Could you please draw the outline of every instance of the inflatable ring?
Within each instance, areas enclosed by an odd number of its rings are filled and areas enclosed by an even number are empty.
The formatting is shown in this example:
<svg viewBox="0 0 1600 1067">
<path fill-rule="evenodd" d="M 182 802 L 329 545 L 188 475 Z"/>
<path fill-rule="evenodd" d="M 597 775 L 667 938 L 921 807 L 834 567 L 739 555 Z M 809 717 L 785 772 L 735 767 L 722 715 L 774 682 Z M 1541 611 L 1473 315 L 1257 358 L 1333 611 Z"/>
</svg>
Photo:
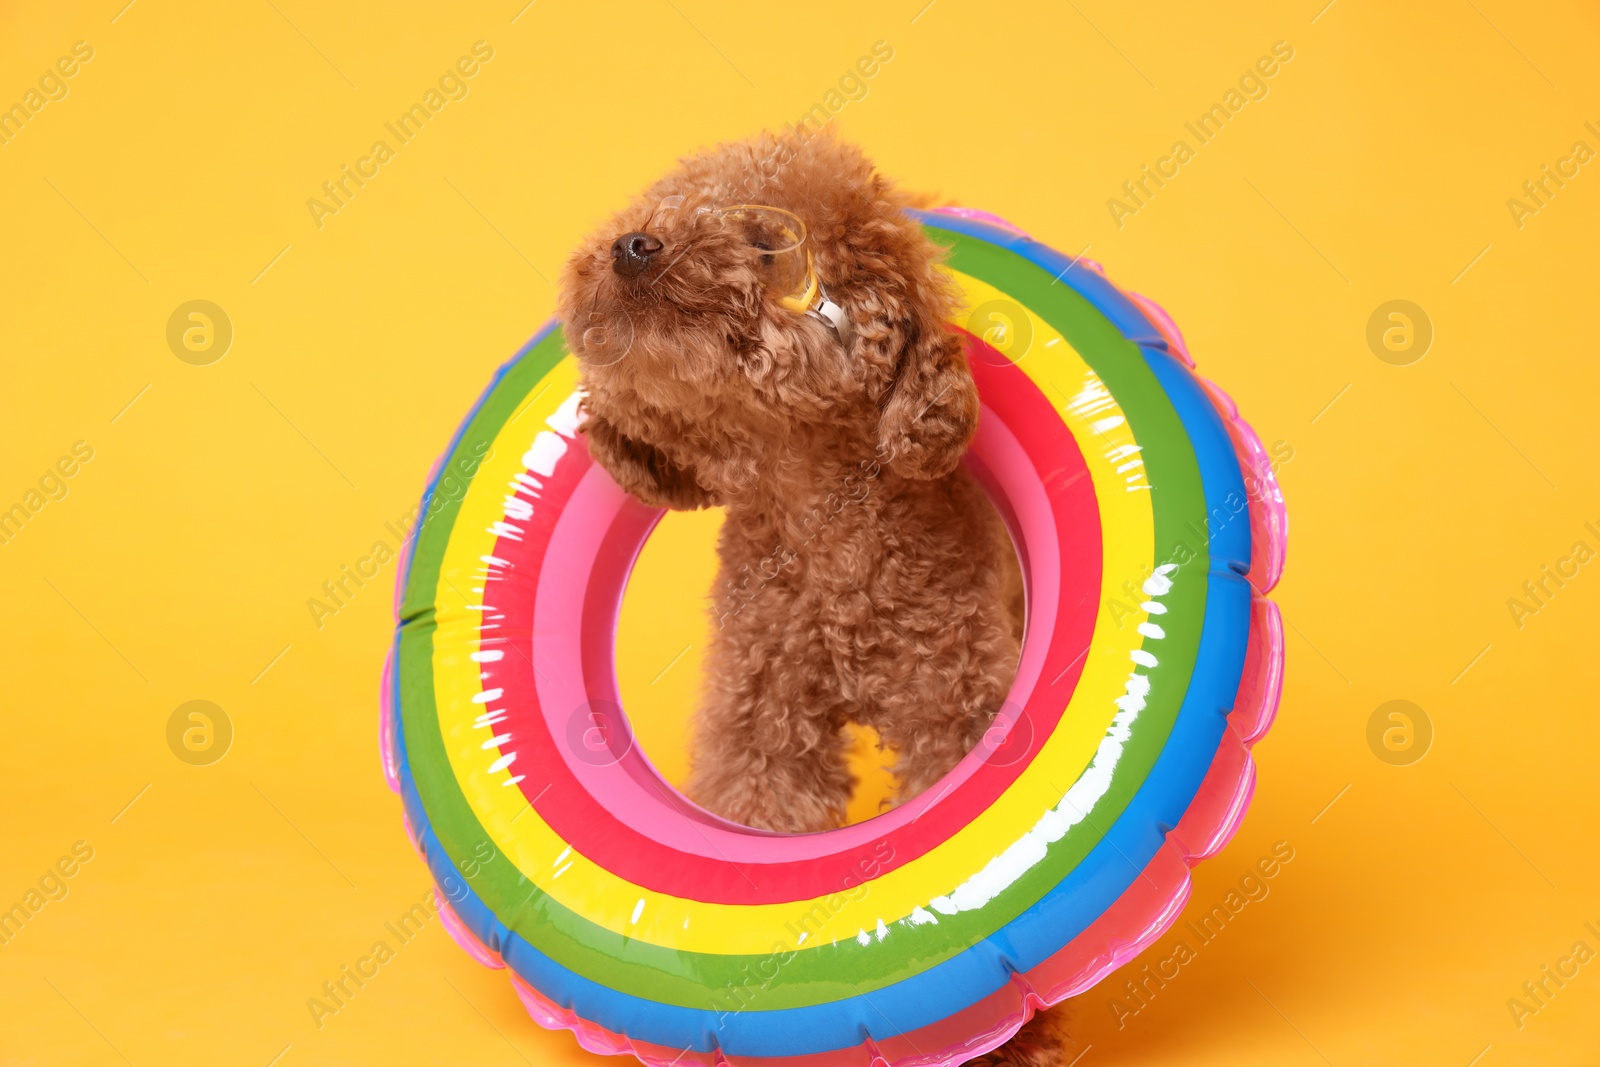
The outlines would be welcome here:
<svg viewBox="0 0 1600 1067">
<path fill-rule="evenodd" d="M 1189 896 L 1189 867 L 1220 849 L 1240 823 L 1256 780 L 1248 749 L 1271 724 L 1282 683 L 1282 626 L 1267 593 L 1283 568 L 1287 520 L 1269 459 L 1226 395 L 1195 375 L 1182 336 L 1159 306 L 1111 285 L 1094 262 L 1069 259 L 980 211 L 919 212 L 968 304 L 960 320 L 983 408 L 968 462 L 1008 521 L 1026 573 L 1027 625 L 1014 690 L 982 743 L 936 787 L 877 818 L 829 832 L 787 837 L 719 820 L 673 791 L 634 744 L 618 702 L 613 638 L 625 579 L 660 514 L 627 496 L 588 455 L 578 429 L 577 369 L 553 323 L 498 372 L 435 469 L 401 573 L 380 733 L 387 781 L 402 797 L 408 833 L 431 871 L 445 927 L 482 964 L 507 968 L 519 998 L 542 1026 L 569 1029 L 590 1051 L 633 1054 L 651 1065 L 799 1067 L 957 1063 L 999 1045 L 1035 1011 L 1085 990 L 1143 949 L 1174 921 Z"/>
</svg>

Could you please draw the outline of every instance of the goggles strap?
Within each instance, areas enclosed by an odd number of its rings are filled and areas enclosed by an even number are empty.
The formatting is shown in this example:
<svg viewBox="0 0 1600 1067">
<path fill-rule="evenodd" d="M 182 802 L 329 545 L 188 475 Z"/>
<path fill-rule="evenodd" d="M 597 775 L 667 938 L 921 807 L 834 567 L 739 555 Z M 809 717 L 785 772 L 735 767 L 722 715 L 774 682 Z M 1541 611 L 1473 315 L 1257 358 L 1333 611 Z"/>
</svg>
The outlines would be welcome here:
<svg viewBox="0 0 1600 1067">
<path fill-rule="evenodd" d="M 851 323 L 843 308 L 829 299 L 825 291 L 818 287 L 817 302 L 806 312 L 822 321 L 831 328 L 842 344 L 848 343 L 851 331 Z"/>
</svg>

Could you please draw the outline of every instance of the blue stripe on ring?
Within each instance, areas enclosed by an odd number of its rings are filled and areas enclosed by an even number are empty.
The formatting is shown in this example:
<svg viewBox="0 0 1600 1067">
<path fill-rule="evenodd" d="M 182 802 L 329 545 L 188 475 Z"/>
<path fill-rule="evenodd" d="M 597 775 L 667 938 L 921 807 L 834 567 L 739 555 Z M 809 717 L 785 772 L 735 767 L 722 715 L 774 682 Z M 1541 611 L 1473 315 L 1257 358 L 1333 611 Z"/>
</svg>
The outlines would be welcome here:
<svg viewBox="0 0 1600 1067">
<path fill-rule="evenodd" d="M 1128 889 L 1187 810 L 1217 751 L 1241 676 L 1249 625 L 1251 590 L 1242 577 L 1251 555 L 1247 514 L 1232 510 L 1246 501 L 1243 479 L 1221 418 L 1188 371 L 1169 355 L 1153 324 L 1108 281 L 1040 243 L 979 222 L 917 213 L 924 224 L 961 233 L 1005 247 L 1062 279 L 1137 344 L 1185 426 L 1199 465 L 1208 513 L 1215 517 L 1237 516 L 1195 536 L 1209 541 L 1210 557 L 1204 622 L 1195 668 L 1168 742 L 1123 814 L 1077 867 L 1039 901 L 982 942 L 914 976 L 869 994 L 800 1008 L 719 1013 L 652 1001 L 608 989 L 558 964 L 505 927 L 454 870 L 426 817 L 409 772 L 402 736 L 398 749 L 405 806 L 434 876 L 463 922 L 519 975 L 554 1002 L 611 1031 L 666 1047 L 758 1057 L 792 1056 L 855 1047 L 868 1035 L 878 1040 L 935 1023 L 1003 987 L 1011 972 L 1031 969 L 1074 938 Z"/>
</svg>

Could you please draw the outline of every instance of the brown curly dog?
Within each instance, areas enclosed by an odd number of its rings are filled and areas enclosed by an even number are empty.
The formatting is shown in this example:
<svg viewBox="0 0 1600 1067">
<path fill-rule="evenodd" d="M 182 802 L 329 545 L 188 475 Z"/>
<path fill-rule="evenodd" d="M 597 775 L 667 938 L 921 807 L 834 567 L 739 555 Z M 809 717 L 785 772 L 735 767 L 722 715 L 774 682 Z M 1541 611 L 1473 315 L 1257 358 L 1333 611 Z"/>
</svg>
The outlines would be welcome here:
<svg viewBox="0 0 1600 1067">
<path fill-rule="evenodd" d="M 846 723 L 870 725 L 894 754 L 898 800 L 912 797 L 937 781 L 977 744 L 1013 682 L 1020 642 L 1023 587 L 1004 523 L 960 461 L 976 429 L 979 403 L 960 337 L 945 328 L 957 300 L 938 268 L 939 252 L 905 210 L 915 199 L 895 189 L 856 148 L 825 134 L 796 133 L 725 145 L 684 161 L 578 249 L 566 267 L 560 308 L 568 341 L 581 363 L 588 449 L 625 489 L 649 505 L 679 509 L 724 506 L 705 695 L 692 726 L 690 797 L 711 811 L 751 826 L 793 833 L 840 826 L 854 783 L 846 765 Z M 1059 1013 L 1035 1018 L 1007 1045 L 981 1062 L 1042 1067 L 1060 1063 Z"/>
</svg>

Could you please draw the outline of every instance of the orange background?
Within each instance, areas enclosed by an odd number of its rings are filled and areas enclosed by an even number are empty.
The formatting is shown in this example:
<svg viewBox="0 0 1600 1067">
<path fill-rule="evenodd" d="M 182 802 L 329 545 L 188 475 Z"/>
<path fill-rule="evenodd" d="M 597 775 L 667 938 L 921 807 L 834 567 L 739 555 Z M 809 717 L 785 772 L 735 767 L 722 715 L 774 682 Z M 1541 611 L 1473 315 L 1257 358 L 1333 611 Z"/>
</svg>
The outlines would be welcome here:
<svg viewBox="0 0 1600 1067">
<path fill-rule="evenodd" d="M 531 1024 L 502 976 L 476 967 L 432 922 L 319 1030 L 305 1004 L 428 890 L 376 764 L 376 680 L 388 635 L 393 563 L 318 627 L 306 605 L 413 507 L 428 466 L 492 372 L 550 315 L 562 257 L 587 230 L 687 150 L 800 118 L 880 39 L 895 53 L 834 120 L 904 183 L 1006 215 L 1055 247 L 1105 261 L 1113 279 L 1163 301 L 1186 331 L 1202 370 L 1232 392 L 1265 441 L 1293 449 L 1280 471 L 1292 518 L 1289 571 L 1277 595 L 1289 623 L 1289 673 L 1281 720 L 1258 749 L 1261 786 L 1241 834 L 1197 873 L 1189 920 L 1210 909 L 1280 840 L 1295 857 L 1121 1029 L 1110 1006 L 1118 979 L 1079 999 L 1079 1064 L 1591 1064 L 1600 1050 L 1600 964 L 1589 962 L 1519 1027 L 1506 1003 L 1583 941 L 1600 952 L 1595 702 L 1600 569 L 1587 564 L 1519 622 L 1506 603 L 1600 528 L 1593 310 L 1600 179 L 1590 162 L 1520 225 L 1506 202 L 1582 141 L 1600 150 L 1600 15 L 1575 2 L 1137 4 L 820 3 L 762 7 L 696 0 L 360 5 L 254 0 L 228 5 L 114 0 L 0 8 L 0 107 L 24 96 L 81 39 L 95 53 L 0 151 L 6 255 L 0 257 L 0 510 L 22 502 L 77 441 L 94 451 L 0 550 L 5 745 L 0 746 L 0 908 L 22 900 L 78 841 L 94 854 L 0 951 L 0 1064 L 589 1063 L 570 1037 Z M 619 669 L 647 751 L 675 775 L 699 661 L 712 515 L 666 526 L 630 591 Z M 467 87 L 319 229 L 306 204 L 479 39 L 495 50 Z M 1107 205 L 1280 40 L 1295 50 L 1267 87 L 1120 228 Z M 174 308 L 198 298 L 222 307 L 235 335 L 224 358 L 200 367 L 177 359 L 165 336 Z M 167 747 L 173 710 L 197 698 L 221 707 L 235 736 L 221 761 L 193 767 Z M 1422 760 L 1397 767 L 1368 748 L 1368 719 L 1395 698 L 1420 706 L 1434 737 Z M 1365 337 L 1375 308 L 1412 300 L 1432 324 L 1431 348 L 1405 367 L 1379 360 Z"/>
</svg>

